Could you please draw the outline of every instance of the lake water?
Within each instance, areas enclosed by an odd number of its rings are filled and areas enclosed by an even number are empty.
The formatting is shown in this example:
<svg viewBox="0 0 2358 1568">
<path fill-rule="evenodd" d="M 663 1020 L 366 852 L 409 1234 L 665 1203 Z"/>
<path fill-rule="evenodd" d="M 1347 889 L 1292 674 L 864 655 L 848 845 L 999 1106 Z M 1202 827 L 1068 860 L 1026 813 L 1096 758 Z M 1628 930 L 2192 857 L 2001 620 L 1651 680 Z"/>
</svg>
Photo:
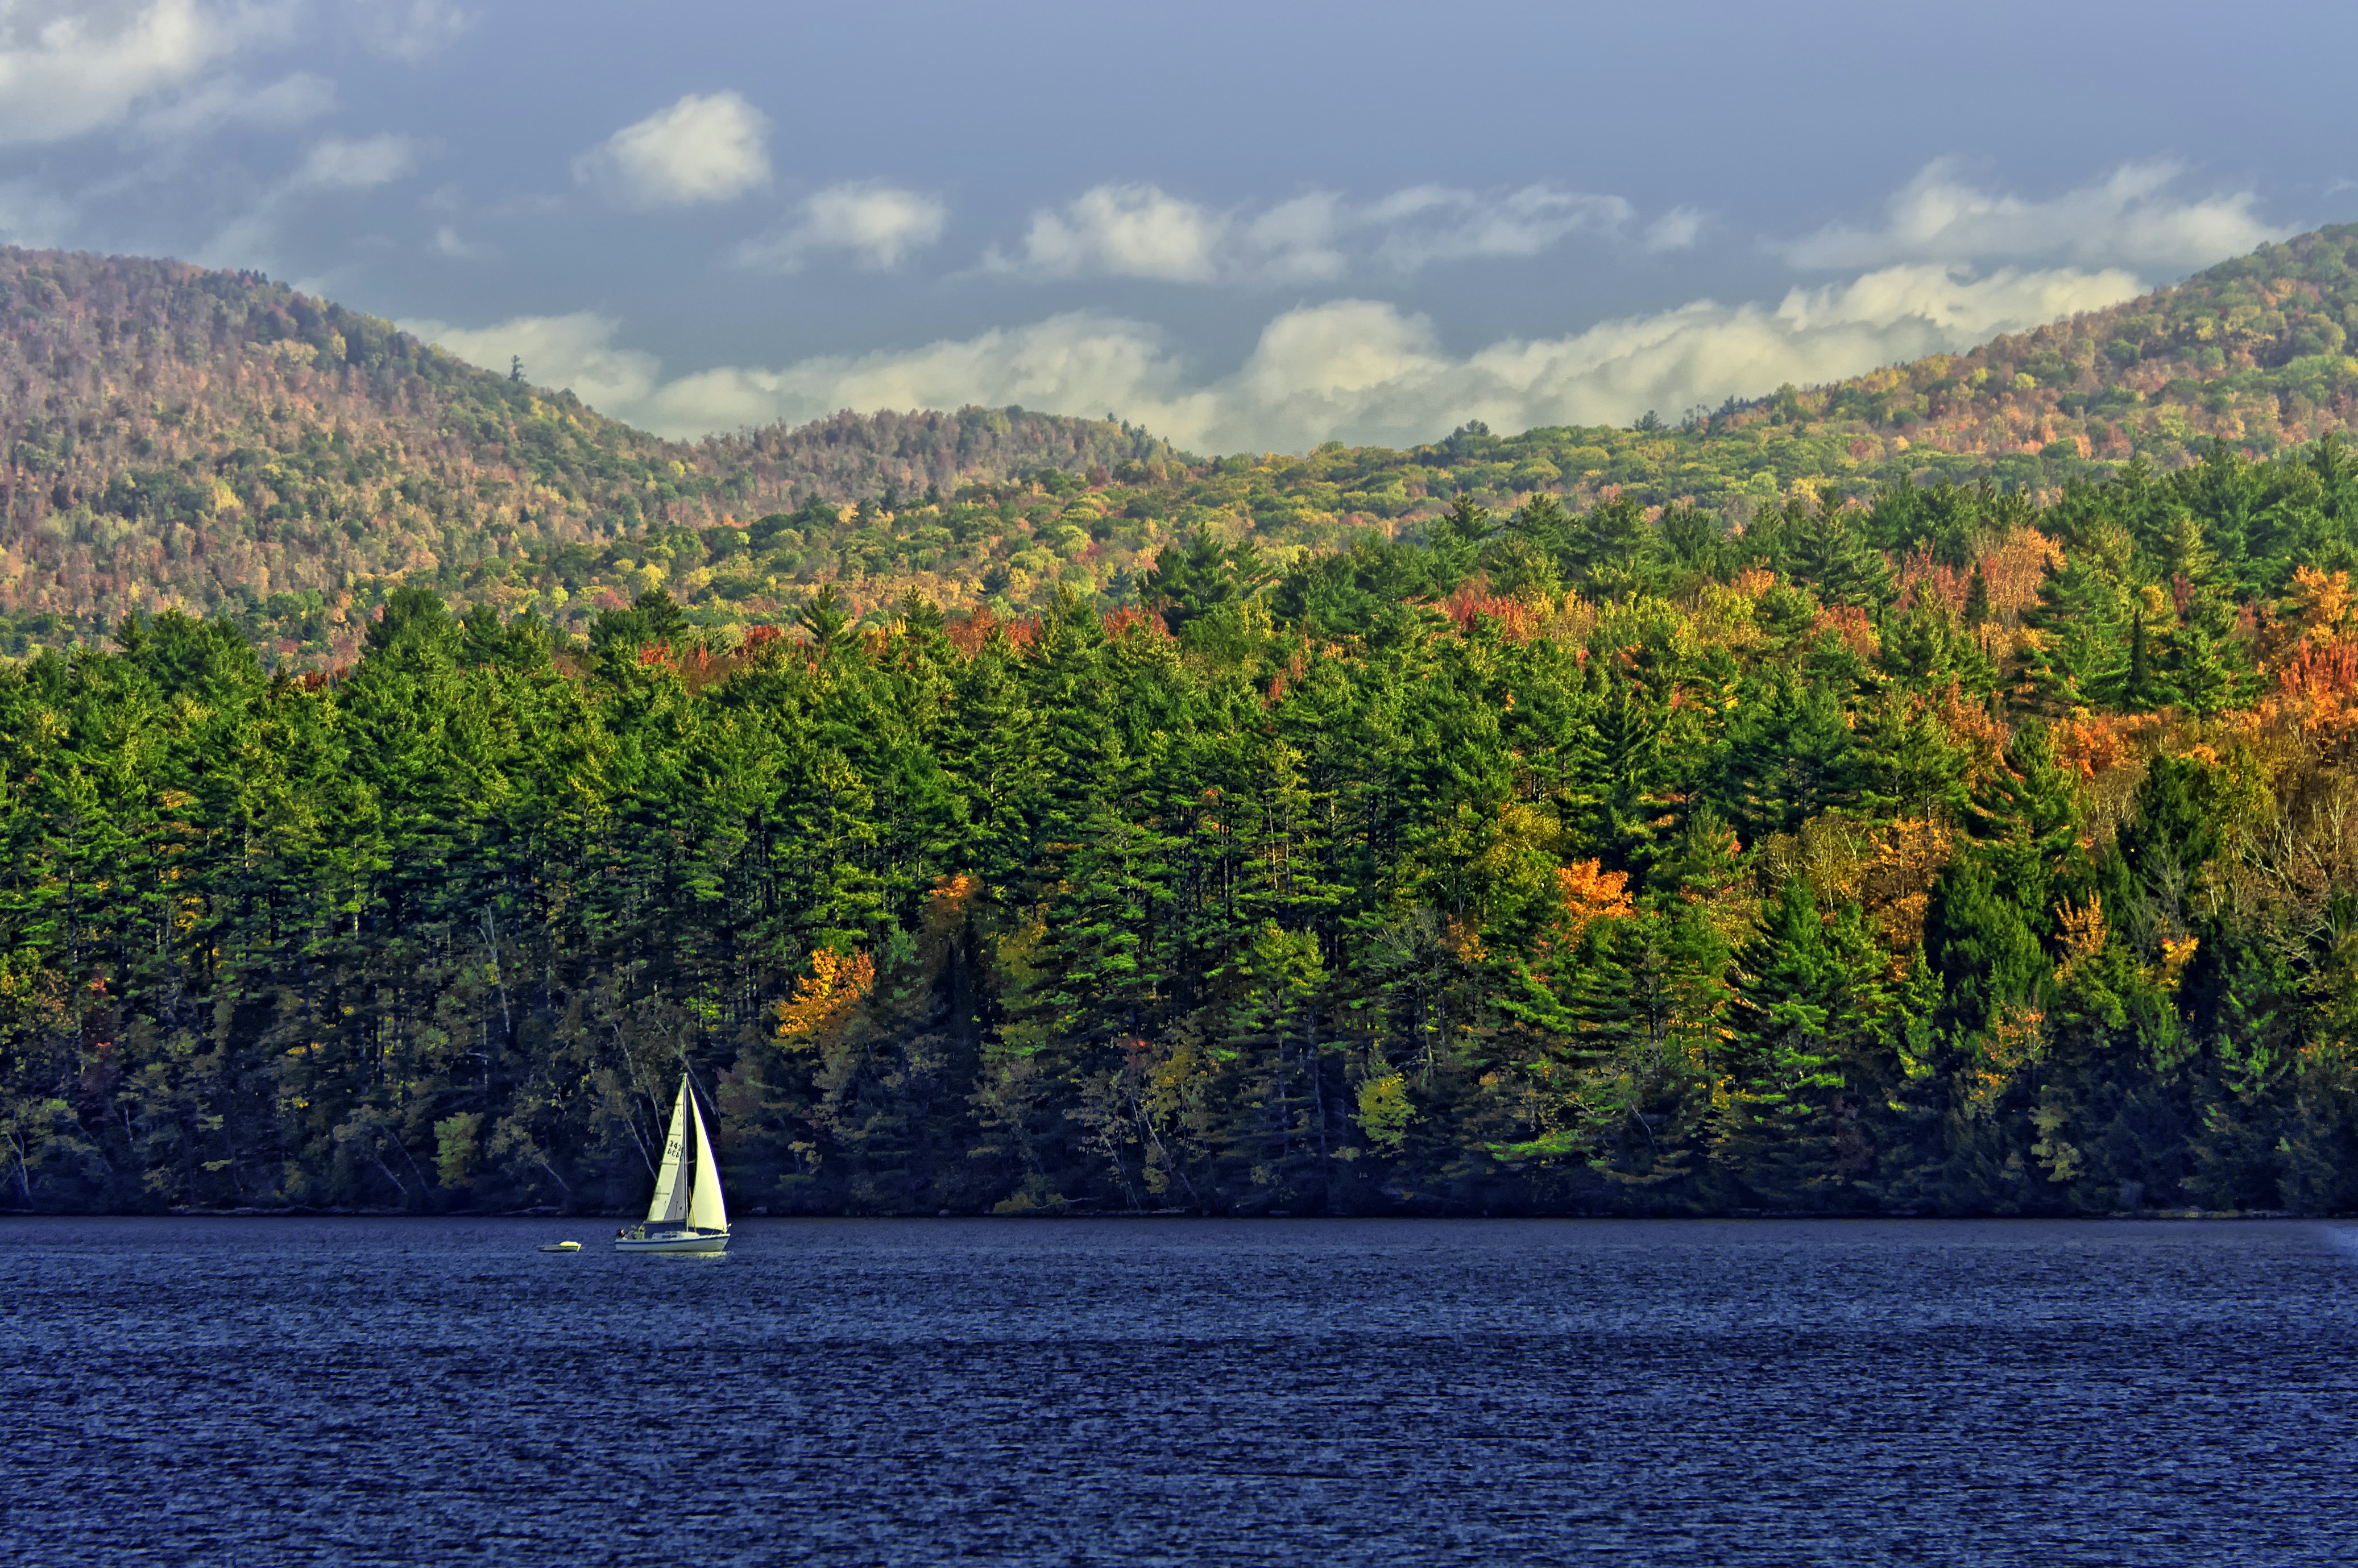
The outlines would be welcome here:
<svg viewBox="0 0 2358 1568">
<path fill-rule="evenodd" d="M 11 1563 L 2351 1563 L 2358 1549 L 2358 1225 L 2290 1222 L 781 1221 L 745 1223 L 725 1259 L 616 1257 L 597 1221 L 11 1219 L 0 1224 L 0 1559 Z M 579 1256 L 533 1250 L 560 1236 L 586 1243 Z"/>
</svg>

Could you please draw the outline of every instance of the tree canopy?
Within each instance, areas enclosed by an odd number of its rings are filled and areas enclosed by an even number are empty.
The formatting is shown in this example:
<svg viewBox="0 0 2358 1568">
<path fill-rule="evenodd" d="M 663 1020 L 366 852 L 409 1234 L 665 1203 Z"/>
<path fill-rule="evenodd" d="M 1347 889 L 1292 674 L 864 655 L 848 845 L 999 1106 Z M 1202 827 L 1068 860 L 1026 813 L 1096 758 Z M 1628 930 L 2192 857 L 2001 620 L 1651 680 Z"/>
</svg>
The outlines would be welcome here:
<svg viewBox="0 0 2358 1568">
<path fill-rule="evenodd" d="M 740 1206 L 784 1211 L 2097 1212 L 2140 1206 L 2329 1210 L 2358 1206 L 2352 750 L 2358 733 L 2358 486 L 2330 438 L 2255 462 L 2222 445 L 2173 472 L 2141 464 L 2037 496 L 1978 483 L 1790 496 L 1735 524 L 1710 512 L 1536 495 L 1507 510 L 1462 495 L 1422 543 L 1370 537 L 1294 559 L 1195 533 L 1115 609 L 1067 581 L 1028 614 L 903 597 L 866 618 L 830 582 L 786 629 L 708 626 L 653 581 L 581 627 L 403 584 L 340 668 L 297 671 L 222 619 L 129 614 L 94 643 L 0 668 L 0 1188 L 20 1207 L 622 1208 L 644 1201 L 665 1110 L 683 1070 L 718 1111 L 722 1162 Z"/>
</svg>

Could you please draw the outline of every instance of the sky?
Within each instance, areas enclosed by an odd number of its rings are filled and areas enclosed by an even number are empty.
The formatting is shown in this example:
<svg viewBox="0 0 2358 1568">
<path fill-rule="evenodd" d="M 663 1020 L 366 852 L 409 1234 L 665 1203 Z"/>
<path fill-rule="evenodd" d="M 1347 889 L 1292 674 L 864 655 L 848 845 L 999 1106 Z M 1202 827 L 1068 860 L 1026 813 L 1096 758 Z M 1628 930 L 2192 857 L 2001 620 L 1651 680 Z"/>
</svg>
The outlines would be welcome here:
<svg viewBox="0 0 2358 1568">
<path fill-rule="evenodd" d="M 0 240 L 251 268 L 410 328 L 478 364 L 525 373 L 644 427 L 687 438 L 856 409 L 1008 406 L 1127 418 L 1199 453 L 1433 440 L 1469 418 L 1498 429 L 1632 420 L 1836 378 L 2115 302 L 2294 232 L 2358 218 L 2358 158 L 2342 79 L 2358 39 L 2358 8 L 2294 0 L 2247 22 L 2214 5 L 2044 4 L 1695 5 L 1480 4 L 915 5 L 610 4 L 595 0 L 0 0 Z"/>
</svg>

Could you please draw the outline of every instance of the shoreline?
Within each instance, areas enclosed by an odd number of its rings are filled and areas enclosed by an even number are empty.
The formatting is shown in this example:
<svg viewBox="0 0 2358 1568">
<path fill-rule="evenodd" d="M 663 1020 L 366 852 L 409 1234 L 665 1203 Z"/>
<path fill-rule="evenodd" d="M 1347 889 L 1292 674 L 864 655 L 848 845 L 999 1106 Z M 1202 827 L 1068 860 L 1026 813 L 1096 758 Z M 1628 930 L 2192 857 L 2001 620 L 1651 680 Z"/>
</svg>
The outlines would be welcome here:
<svg viewBox="0 0 2358 1568">
<path fill-rule="evenodd" d="M 815 1213 L 744 1215 L 736 1222 L 815 1220 L 914 1221 L 951 1219 L 1025 1222 L 1047 1220 L 1217 1221 L 1412 1221 L 1472 1224 L 1534 1220 L 1626 1223 L 1758 1221 L 1807 1221 L 1825 1223 L 1999 1221 L 2039 1223 L 2104 1221 L 2190 1222 L 2331 1221 L 2358 1219 L 2358 1214 L 2340 1212 L 2304 1215 L 2287 1210 L 2208 1210 L 2179 1209 L 2120 1210 L 2102 1214 L 1877 1213 L 1830 1214 L 1792 1211 L 1736 1210 L 1656 1215 L 1552 1213 L 1438 1215 L 1412 1213 L 1323 1215 L 1196 1213 L 1184 1210 L 1129 1211 L 1032 1210 L 1013 1215 L 983 1211 L 863 1215 Z M 455 1211 L 438 1214 L 388 1208 L 240 1207 L 225 1208 L 175 1208 L 159 1212 L 100 1212 L 0 1210 L 0 1222 L 20 1219 L 382 1219 L 419 1221 L 488 1220 L 568 1221 L 577 1223 L 631 1222 L 633 1215 L 543 1209 L 492 1212 Z"/>
</svg>

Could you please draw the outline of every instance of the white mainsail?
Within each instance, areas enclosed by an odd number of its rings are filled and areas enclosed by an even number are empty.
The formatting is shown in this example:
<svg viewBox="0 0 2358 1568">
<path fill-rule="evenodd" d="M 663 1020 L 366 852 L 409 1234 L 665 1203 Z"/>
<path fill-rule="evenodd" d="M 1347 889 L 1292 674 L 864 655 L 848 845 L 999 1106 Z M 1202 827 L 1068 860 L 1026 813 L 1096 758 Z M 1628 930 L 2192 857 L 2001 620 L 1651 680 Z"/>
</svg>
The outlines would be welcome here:
<svg viewBox="0 0 2358 1568">
<path fill-rule="evenodd" d="M 691 1097 L 687 1104 L 694 1129 L 696 1158 L 691 1201 L 687 1213 L 687 1223 L 691 1229 L 727 1231 L 729 1225 L 718 1173 L 718 1165 L 698 1104 Z"/>
<path fill-rule="evenodd" d="M 684 1152 L 684 1138 L 691 1105 L 687 1083 L 684 1077 L 673 1115 L 664 1153 L 647 1217 L 649 1225 L 677 1225 L 687 1216 L 691 1195 L 680 1178 Z M 701 1141 L 700 1118 L 697 1129 Z"/>
<path fill-rule="evenodd" d="M 729 1224 L 720 1187 L 718 1163 L 697 1098 L 684 1076 L 675 1107 L 645 1225 L 616 1237 L 614 1247 L 624 1252 L 721 1254 L 730 1242 Z M 692 1170 L 684 1170 L 692 1157 Z"/>
</svg>

